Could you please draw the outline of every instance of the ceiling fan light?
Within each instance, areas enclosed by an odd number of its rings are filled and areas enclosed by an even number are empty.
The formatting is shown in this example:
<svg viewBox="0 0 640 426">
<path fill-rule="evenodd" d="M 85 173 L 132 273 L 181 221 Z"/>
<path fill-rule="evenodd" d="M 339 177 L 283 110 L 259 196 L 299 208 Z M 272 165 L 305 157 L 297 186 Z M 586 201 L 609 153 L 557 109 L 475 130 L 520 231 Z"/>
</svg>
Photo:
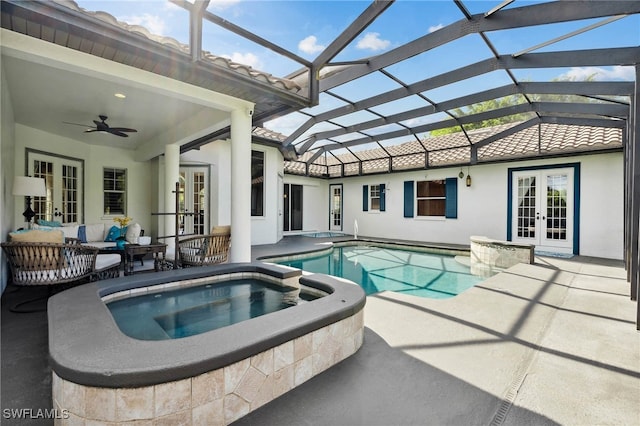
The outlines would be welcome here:
<svg viewBox="0 0 640 426">
<path fill-rule="evenodd" d="M 113 95 L 117 98 L 121 99 L 125 99 L 126 97 L 126 95 L 122 93 L 116 93 Z"/>
</svg>

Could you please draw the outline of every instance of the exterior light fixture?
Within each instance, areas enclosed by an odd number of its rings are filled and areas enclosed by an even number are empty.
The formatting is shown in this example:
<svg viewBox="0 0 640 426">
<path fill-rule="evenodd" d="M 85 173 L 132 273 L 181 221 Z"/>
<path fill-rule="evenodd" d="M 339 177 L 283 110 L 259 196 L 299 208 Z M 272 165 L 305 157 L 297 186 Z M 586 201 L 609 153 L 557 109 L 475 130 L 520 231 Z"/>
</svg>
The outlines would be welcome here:
<svg viewBox="0 0 640 426">
<path fill-rule="evenodd" d="M 469 187 L 471 186 L 472 180 L 471 176 L 468 174 L 466 178 L 466 186 Z"/>
<path fill-rule="evenodd" d="M 462 168 L 458 175 L 460 179 L 464 178 L 464 171 L 463 173 Z"/>
</svg>

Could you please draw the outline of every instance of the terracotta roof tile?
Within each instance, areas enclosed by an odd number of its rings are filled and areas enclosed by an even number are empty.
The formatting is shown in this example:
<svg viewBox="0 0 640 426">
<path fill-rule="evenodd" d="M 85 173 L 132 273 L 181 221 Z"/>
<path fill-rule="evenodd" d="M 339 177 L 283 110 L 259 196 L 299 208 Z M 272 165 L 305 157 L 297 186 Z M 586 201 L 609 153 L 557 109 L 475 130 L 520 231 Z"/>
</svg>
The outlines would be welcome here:
<svg viewBox="0 0 640 426">
<path fill-rule="evenodd" d="M 606 128 L 577 125 L 551 124 L 544 123 L 539 125 L 535 125 L 478 148 L 478 162 L 506 159 L 530 157 L 542 154 L 589 151 L 622 147 L 622 129 Z M 469 163 L 471 154 L 471 145 L 462 132 L 454 134 L 430 138 L 423 142 L 428 151 L 429 167 Z M 418 141 L 413 141 L 384 148 L 392 157 L 392 170 L 396 171 L 425 167 L 425 154 Z M 355 152 L 362 160 L 362 174 L 388 171 L 388 155 L 382 148 Z M 469 138 L 476 143 L 521 123 L 507 124 L 468 132 Z M 347 153 L 336 156 L 339 160 L 345 163 L 344 176 L 360 175 L 360 167 L 353 155 Z M 299 158 L 299 162 L 285 161 L 285 172 L 290 173 L 304 174 L 304 163 L 314 154 L 307 152 Z M 325 164 L 340 164 L 333 156 L 322 156 L 315 160 L 315 166 L 323 170 Z M 332 176 L 340 176 L 340 167 L 332 167 L 328 174 Z M 323 171 L 317 171 L 319 177 Z"/>
</svg>

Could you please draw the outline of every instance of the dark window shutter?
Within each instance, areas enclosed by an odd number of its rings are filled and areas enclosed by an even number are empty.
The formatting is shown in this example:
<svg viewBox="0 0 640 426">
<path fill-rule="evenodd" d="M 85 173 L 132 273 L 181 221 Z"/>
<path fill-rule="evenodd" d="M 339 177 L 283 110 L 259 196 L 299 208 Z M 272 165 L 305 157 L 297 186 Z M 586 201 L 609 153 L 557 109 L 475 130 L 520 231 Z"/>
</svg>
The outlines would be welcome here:
<svg viewBox="0 0 640 426">
<path fill-rule="evenodd" d="M 452 178 L 446 178 L 445 185 L 446 202 L 445 203 L 445 218 L 457 218 L 457 183 L 458 179 L 454 177 Z"/>
<path fill-rule="evenodd" d="M 368 211 L 368 185 L 363 185 L 362 207 L 363 212 L 364 211 Z"/>
<path fill-rule="evenodd" d="M 385 188 L 386 188 L 385 184 L 380 184 L 380 212 L 385 211 L 386 207 L 385 198 L 386 192 Z"/>
<path fill-rule="evenodd" d="M 404 181 L 404 217 L 409 218 L 414 217 L 414 181 Z"/>
</svg>

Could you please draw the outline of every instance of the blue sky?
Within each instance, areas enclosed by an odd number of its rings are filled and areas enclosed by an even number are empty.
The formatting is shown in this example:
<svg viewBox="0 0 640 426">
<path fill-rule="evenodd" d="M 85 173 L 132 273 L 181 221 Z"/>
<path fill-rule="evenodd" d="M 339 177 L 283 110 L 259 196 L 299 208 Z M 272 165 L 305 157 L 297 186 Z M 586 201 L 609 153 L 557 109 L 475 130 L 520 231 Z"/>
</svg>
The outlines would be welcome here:
<svg viewBox="0 0 640 426">
<path fill-rule="evenodd" d="M 313 1 L 297 0 L 275 1 L 211 0 L 209 11 L 308 60 L 312 60 L 369 6 L 369 1 Z M 463 19 L 463 15 L 451 0 L 398 0 L 333 60 L 340 61 L 355 60 L 386 52 L 451 23 Z M 142 25 L 155 34 L 172 37 L 188 45 L 188 14 L 184 9 L 162 0 L 114 0 L 108 1 L 82 0 L 77 3 L 87 10 L 103 10 L 128 23 Z M 406 83 L 416 82 L 493 56 L 479 35 L 471 35 L 388 68 L 396 76 Z M 210 23 L 205 23 L 203 31 L 203 48 L 212 53 L 281 77 L 302 67 L 298 64 Z M 601 48 L 640 45 L 640 16 L 630 16 L 539 50 L 548 51 Z M 511 54 L 600 21 L 592 20 L 486 33 L 500 54 Z M 588 68 L 537 70 L 513 70 L 518 80 L 546 81 L 559 77 L 582 79 L 593 74 L 597 80 L 634 80 L 634 70 L 630 67 Z M 428 97 L 437 102 L 485 89 L 511 83 L 505 72 L 497 72 L 424 93 Z M 370 88 L 375 87 L 376 93 L 399 86 L 378 74 L 361 81 L 335 88 L 335 92 L 352 100 L 362 99 L 372 95 Z M 462 0 L 470 13 L 484 13 L 502 2 L 497 0 Z M 380 106 L 380 113 L 391 113 L 399 109 L 420 106 L 407 99 L 403 105 Z M 298 124 L 279 119 L 271 128 L 285 133 Z M 332 99 L 326 99 L 311 111 L 326 110 L 342 104 Z M 515 1 L 508 8 L 527 5 L 534 2 Z"/>
</svg>

